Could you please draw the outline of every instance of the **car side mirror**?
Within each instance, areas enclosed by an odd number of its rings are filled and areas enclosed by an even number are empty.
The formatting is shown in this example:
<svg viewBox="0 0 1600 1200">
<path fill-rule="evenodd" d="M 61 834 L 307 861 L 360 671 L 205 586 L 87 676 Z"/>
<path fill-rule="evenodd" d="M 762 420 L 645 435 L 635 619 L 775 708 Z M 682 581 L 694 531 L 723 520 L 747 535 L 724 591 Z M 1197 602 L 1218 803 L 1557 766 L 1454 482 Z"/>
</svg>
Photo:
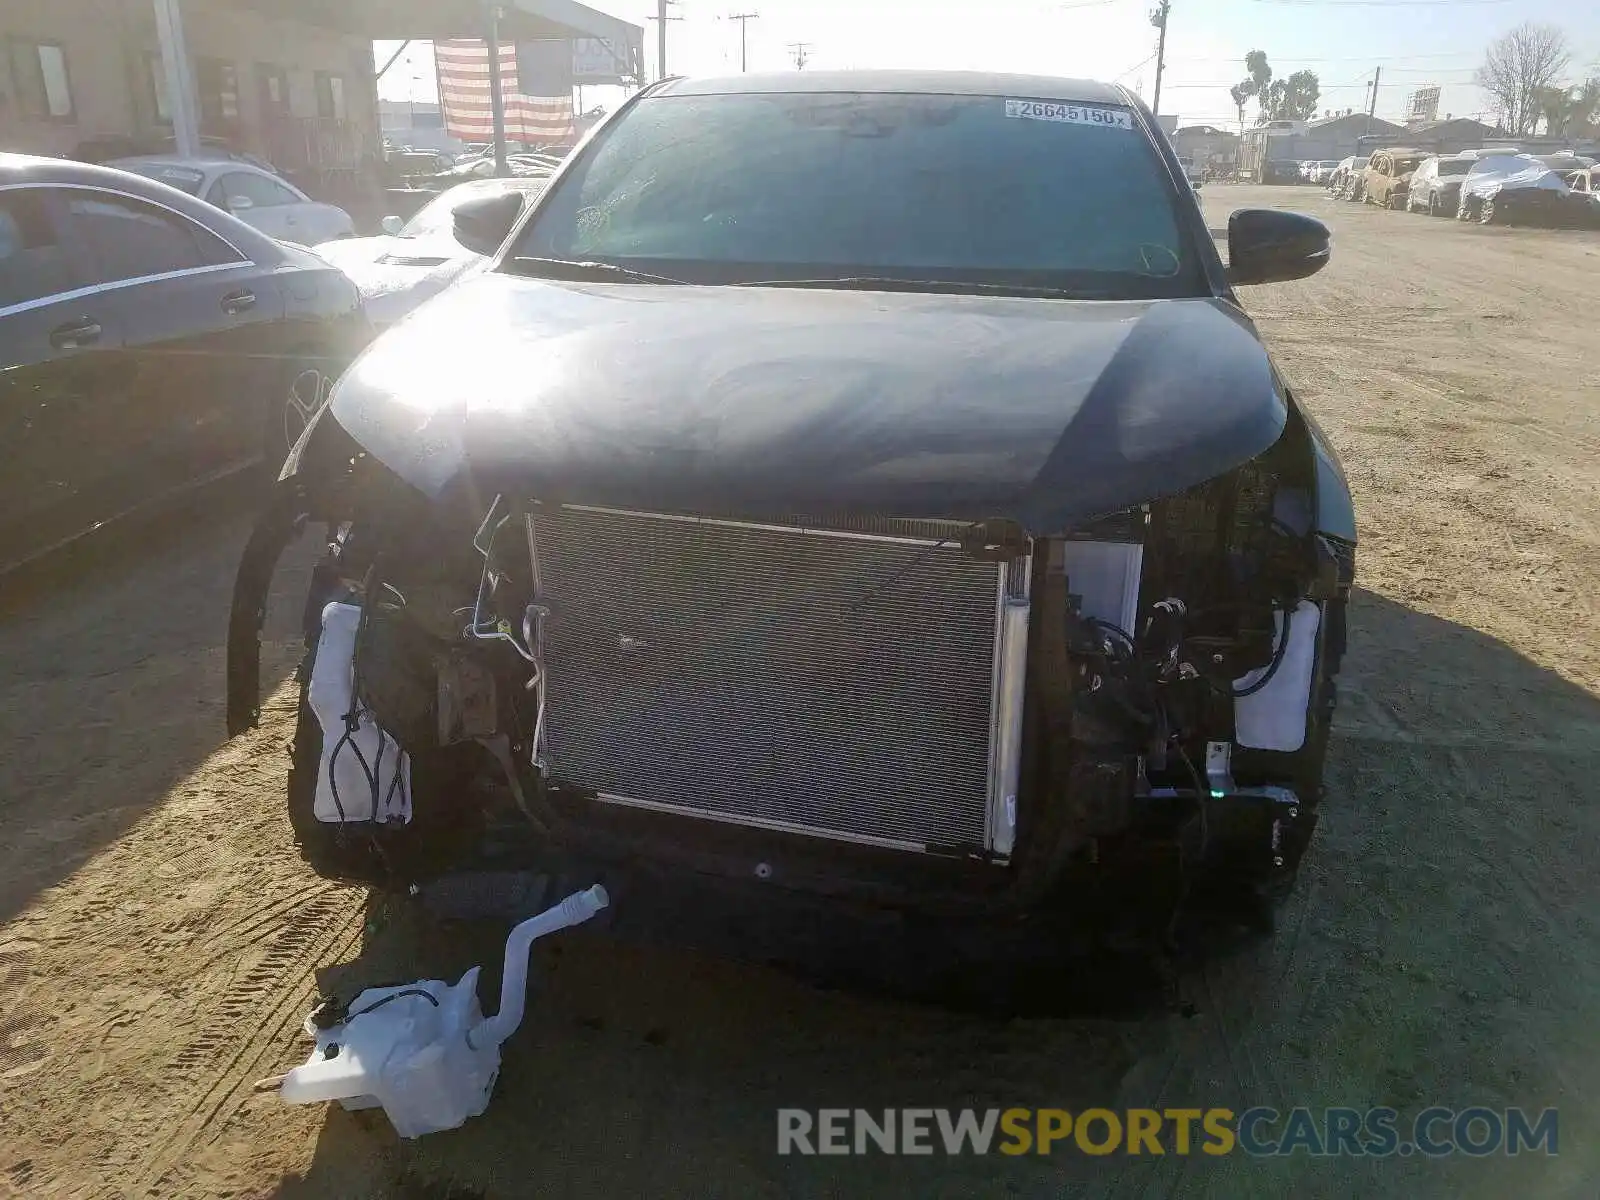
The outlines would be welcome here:
<svg viewBox="0 0 1600 1200">
<path fill-rule="evenodd" d="M 1322 269 L 1330 259 L 1330 232 L 1324 224 L 1303 214 L 1267 209 L 1237 210 L 1230 215 L 1228 228 L 1229 282 L 1238 285 L 1286 281 L 1307 277 Z"/>
<path fill-rule="evenodd" d="M 230 196 L 227 199 L 227 205 L 230 212 L 239 212 L 251 209 L 254 203 L 246 196 Z"/>
<path fill-rule="evenodd" d="M 522 211 L 523 197 L 517 191 L 468 201 L 456 207 L 453 213 L 453 237 L 463 246 L 474 253 L 487 256 L 495 254 L 511 231 Z"/>
<path fill-rule="evenodd" d="M 398 215 L 386 215 L 381 222 L 381 229 L 384 234 L 391 236 L 396 236 L 400 235 L 405 224 Z"/>
</svg>

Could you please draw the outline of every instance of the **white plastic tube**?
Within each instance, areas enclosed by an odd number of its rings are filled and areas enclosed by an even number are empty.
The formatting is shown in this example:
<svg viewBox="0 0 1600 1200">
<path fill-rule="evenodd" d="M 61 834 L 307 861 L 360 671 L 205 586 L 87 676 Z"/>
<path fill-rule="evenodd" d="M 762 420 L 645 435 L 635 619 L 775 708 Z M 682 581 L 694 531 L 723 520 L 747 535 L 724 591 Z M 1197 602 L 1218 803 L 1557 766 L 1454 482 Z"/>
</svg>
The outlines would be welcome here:
<svg viewBox="0 0 1600 1200">
<path fill-rule="evenodd" d="M 503 1043 L 518 1029 L 524 1014 L 531 942 L 551 933 L 585 922 L 610 905 L 605 887 L 597 884 L 585 890 L 572 894 L 555 906 L 522 922 L 513 929 L 507 940 L 499 1011 L 472 1031 L 467 1041 L 476 1049 Z"/>
</svg>

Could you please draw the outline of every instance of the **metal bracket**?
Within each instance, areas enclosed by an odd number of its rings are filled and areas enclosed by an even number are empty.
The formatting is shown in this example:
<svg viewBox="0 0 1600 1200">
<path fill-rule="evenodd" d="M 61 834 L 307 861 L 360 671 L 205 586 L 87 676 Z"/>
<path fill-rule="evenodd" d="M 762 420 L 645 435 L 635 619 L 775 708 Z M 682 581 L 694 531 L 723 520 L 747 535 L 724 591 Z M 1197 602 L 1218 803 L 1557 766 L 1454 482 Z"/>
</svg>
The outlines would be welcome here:
<svg viewBox="0 0 1600 1200">
<path fill-rule="evenodd" d="M 1206 743 L 1205 764 L 1205 772 L 1211 797 L 1218 797 L 1237 792 L 1231 773 L 1231 743 L 1223 741 L 1210 741 Z"/>
</svg>

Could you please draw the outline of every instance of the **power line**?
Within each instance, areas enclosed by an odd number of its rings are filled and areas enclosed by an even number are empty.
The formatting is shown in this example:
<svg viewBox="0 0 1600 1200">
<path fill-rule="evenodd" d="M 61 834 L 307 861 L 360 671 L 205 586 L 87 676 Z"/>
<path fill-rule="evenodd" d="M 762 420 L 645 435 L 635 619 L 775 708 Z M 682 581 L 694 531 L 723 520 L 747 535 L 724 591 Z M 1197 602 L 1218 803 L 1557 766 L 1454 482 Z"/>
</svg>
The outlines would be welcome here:
<svg viewBox="0 0 1600 1200">
<path fill-rule="evenodd" d="M 804 70 L 807 62 L 812 44 L 807 42 L 789 43 L 787 48 L 791 51 L 796 70 Z"/>
<path fill-rule="evenodd" d="M 1364 55 L 1329 57 L 1274 53 L 1284 61 L 1305 62 L 1380 62 L 1385 63 L 1439 58 L 1476 57 L 1482 54 L 1482 48 L 1478 49 L 1430 54 L 1404 55 Z M 1243 55 L 1220 55 L 1174 58 L 1168 61 L 1192 63 L 1213 62 L 1242 62 Z"/>
<path fill-rule="evenodd" d="M 1141 68 L 1155 59 L 1156 55 L 1153 51 L 1150 55 L 1112 77 L 1113 82 Z"/>
<path fill-rule="evenodd" d="M 1187 81 L 1179 83 L 1169 83 L 1165 86 L 1170 90 L 1221 87 L 1231 87 L 1236 81 L 1228 80 L 1218 81 Z M 1370 86 L 1370 79 L 1363 79 L 1352 81 L 1330 82 L 1318 79 L 1318 88 L 1325 89 L 1359 87 L 1366 88 Z M 1414 82 L 1396 81 L 1382 84 L 1386 88 L 1412 88 L 1423 85 Z M 1464 86 L 1464 84 L 1453 84 L 1450 86 Z"/>
<path fill-rule="evenodd" d="M 1348 6 L 1449 8 L 1456 7 L 1510 3 L 1514 0 L 1252 0 L 1256 3 L 1284 6 L 1315 7 L 1344 7 Z"/>
</svg>

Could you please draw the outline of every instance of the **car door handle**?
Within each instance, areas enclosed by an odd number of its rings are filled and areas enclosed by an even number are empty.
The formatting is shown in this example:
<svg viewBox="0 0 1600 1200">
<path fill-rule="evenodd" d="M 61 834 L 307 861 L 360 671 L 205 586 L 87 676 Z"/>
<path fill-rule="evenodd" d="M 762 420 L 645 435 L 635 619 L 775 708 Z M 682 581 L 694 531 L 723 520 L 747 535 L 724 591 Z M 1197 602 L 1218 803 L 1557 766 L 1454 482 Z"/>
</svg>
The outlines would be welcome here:
<svg viewBox="0 0 1600 1200">
<path fill-rule="evenodd" d="M 220 301 L 221 307 L 225 313 L 236 315 L 254 307 L 256 303 L 256 295 L 250 290 L 239 290 L 227 294 Z"/>
<path fill-rule="evenodd" d="M 102 333 L 102 326 L 91 317 L 65 323 L 52 330 L 49 335 L 49 340 L 52 347 L 63 350 L 82 348 L 97 343 Z"/>
</svg>

